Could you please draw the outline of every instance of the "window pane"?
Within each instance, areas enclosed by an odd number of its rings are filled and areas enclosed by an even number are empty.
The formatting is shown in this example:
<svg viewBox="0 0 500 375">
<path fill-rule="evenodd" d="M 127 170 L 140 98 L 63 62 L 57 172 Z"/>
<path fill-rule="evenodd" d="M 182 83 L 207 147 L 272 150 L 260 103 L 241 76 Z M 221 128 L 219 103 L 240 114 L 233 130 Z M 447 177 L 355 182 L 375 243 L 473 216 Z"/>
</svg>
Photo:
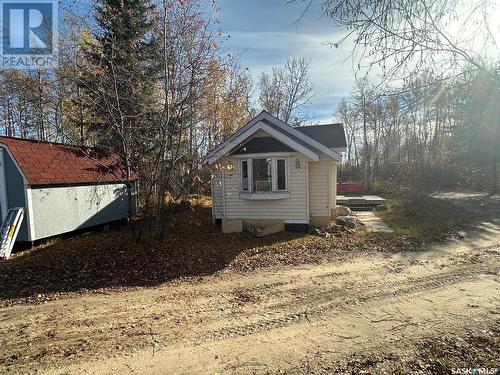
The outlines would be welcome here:
<svg viewBox="0 0 500 375">
<path fill-rule="evenodd" d="M 278 159 L 277 162 L 277 189 L 280 190 L 286 190 L 286 169 L 285 160 L 283 159 Z"/>
<path fill-rule="evenodd" d="M 242 190 L 244 191 L 248 191 L 248 163 L 245 159 L 243 162 L 242 160 Z"/>
<path fill-rule="evenodd" d="M 271 159 L 253 159 L 252 163 L 253 165 L 253 191 L 272 191 L 272 181 L 271 172 L 272 164 Z"/>
</svg>

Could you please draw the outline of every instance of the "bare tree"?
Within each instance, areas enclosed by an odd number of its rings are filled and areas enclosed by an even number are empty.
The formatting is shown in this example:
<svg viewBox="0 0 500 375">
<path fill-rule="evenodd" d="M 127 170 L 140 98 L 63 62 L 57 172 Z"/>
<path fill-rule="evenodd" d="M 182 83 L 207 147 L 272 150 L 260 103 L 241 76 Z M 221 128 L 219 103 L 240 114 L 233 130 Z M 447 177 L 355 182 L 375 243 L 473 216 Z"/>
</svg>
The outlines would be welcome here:
<svg viewBox="0 0 500 375">
<path fill-rule="evenodd" d="M 336 25 L 348 28 L 348 35 L 333 44 L 338 46 L 353 35 L 356 51 L 360 60 L 365 62 L 371 67 L 376 66 L 381 67 L 389 80 L 399 73 L 406 72 L 412 74 L 420 68 L 438 67 L 443 74 L 454 75 L 461 70 L 476 69 L 486 72 L 491 75 L 496 76 L 491 64 L 492 60 L 496 60 L 500 52 L 496 17 L 499 7 L 498 2 L 490 0 L 463 1 L 459 0 L 382 0 L 378 1 L 362 0 L 323 0 L 325 12 Z"/>
<path fill-rule="evenodd" d="M 343 123 L 345 131 L 347 144 L 347 163 L 349 164 L 358 163 L 357 145 L 357 138 L 356 138 L 358 130 L 357 123 L 357 117 L 358 115 L 356 110 L 344 97 L 339 104 L 335 113 L 339 120 Z"/>
<path fill-rule="evenodd" d="M 500 51 L 500 31 L 497 18 L 500 7 L 498 1 L 488 0 L 415 0 L 322 0 L 324 12 L 337 25 L 346 28 L 346 36 L 332 43 L 336 47 L 348 40 L 354 40 L 354 57 L 357 57 L 356 65 L 360 68 L 375 69 L 382 72 L 385 83 L 395 79 L 411 80 L 420 72 L 429 72 L 433 81 L 421 82 L 423 89 L 434 88 L 452 83 L 455 77 L 469 78 L 471 82 L 484 84 L 488 78 L 489 95 L 495 95 L 500 89 L 499 59 Z M 444 114 L 437 109 L 434 102 L 421 101 L 421 95 L 413 110 L 409 111 L 409 115 L 413 116 L 412 122 L 418 126 L 408 126 L 406 136 L 412 136 L 413 142 L 406 142 L 407 158 L 421 157 L 420 162 L 425 159 L 428 143 L 443 146 L 440 131 Z M 481 115 L 476 120 L 476 124 L 488 122 L 493 130 L 491 137 L 495 142 L 489 149 L 489 157 L 493 190 L 498 190 L 498 170 L 500 142 L 500 119 L 493 120 L 496 106 L 482 109 Z M 432 111 L 434 123 L 430 122 L 428 118 Z M 411 90 L 421 90 L 416 85 Z M 478 75 L 484 78 L 478 80 Z"/>
<path fill-rule="evenodd" d="M 300 122 L 300 118 L 298 111 L 304 108 L 312 98 L 313 94 L 313 89 L 309 72 L 309 60 L 303 57 L 299 59 L 295 57 L 287 60 L 283 66 L 273 68 L 270 74 L 266 73 L 262 73 L 260 80 L 260 102 L 262 107 L 273 115 L 285 122 L 291 121 Z M 295 119 L 291 118 L 295 115 Z"/>
</svg>

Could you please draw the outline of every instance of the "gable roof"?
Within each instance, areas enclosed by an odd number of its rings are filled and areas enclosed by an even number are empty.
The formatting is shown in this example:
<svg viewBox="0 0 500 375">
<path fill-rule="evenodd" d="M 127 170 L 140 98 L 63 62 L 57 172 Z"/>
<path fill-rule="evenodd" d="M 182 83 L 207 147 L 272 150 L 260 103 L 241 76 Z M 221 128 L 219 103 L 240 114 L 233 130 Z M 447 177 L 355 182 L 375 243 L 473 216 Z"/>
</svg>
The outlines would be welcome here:
<svg viewBox="0 0 500 375">
<path fill-rule="evenodd" d="M 0 146 L 5 144 L 30 185 L 54 185 L 87 184 L 119 182 L 126 180 L 125 166 L 122 159 L 116 154 L 99 148 L 79 147 L 57 143 L 46 142 L 8 137 L 0 136 Z M 133 172 L 131 180 L 138 180 L 137 175 Z"/>
<path fill-rule="evenodd" d="M 257 137 L 251 139 L 243 145 L 239 146 L 231 154 L 250 154 L 257 153 L 280 152 L 293 152 L 293 149 L 272 137 Z"/>
<path fill-rule="evenodd" d="M 307 126 L 299 126 L 294 128 L 302 133 L 312 138 L 330 148 L 343 148 L 347 147 L 347 146 L 343 124 L 339 123 L 333 124 L 326 124 Z"/>
<path fill-rule="evenodd" d="M 231 151 L 236 147 L 242 145 L 244 141 L 259 130 L 263 130 L 283 143 L 295 150 L 302 153 L 315 161 L 319 160 L 318 152 L 321 152 L 338 161 L 342 160 L 341 154 L 318 141 L 299 131 L 295 128 L 278 119 L 265 111 L 262 112 L 237 131 L 227 139 L 208 153 L 204 160 L 205 163 L 210 164 L 214 162 Z"/>
</svg>

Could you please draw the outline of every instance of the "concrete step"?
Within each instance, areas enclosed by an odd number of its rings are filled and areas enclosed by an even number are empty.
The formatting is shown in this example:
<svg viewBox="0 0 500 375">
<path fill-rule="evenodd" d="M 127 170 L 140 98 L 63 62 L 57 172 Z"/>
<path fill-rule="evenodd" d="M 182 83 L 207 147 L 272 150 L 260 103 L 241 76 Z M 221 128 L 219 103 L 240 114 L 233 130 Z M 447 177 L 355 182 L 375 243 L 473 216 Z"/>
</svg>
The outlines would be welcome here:
<svg viewBox="0 0 500 375">
<path fill-rule="evenodd" d="M 267 224 L 245 224 L 245 230 L 257 237 L 263 237 L 272 234 L 284 231 L 284 223 L 271 223 Z"/>
</svg>

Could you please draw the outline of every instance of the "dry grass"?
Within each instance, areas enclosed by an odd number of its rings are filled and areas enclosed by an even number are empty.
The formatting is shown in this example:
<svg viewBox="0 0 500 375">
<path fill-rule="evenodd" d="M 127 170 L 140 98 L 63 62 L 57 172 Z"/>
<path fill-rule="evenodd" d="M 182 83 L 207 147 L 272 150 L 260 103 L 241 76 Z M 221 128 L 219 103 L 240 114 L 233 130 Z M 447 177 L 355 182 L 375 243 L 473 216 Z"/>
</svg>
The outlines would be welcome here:
<svg viewBox="0 0 500 375">
<path fill-rule="evenodd" d="M 196 195 L 187 201 L 172 203 L 168 218 L 168 234 L 165 240 L 157 241 L 153 232 L 146 232 L 140 243 L 135 240 L 135 234 L 129 226 L 110 232 L 91 232 L 68 239 L 54 239 L 33 249 L 17 253 L 10 259 L 0 263 L 0 305 L 28 302 L 40 302 L 70 294 L 104 292 L 108 290 L 124 290 L 140 287 L 153 287 L 166 282 L 177 282 L 188 279 L 193 280 L 220 272 L 243 272 L 264 267 L 279 267 L 326 261 L 343 261 L 372 252 L 395 252 L 416 249 L 428 240 L 428 229 L 447 232 L 448 224 L 441 227 L 426 222 L 419 218 L 401 218 L 396 211 L 383 214 L 384 219 L 397 228 L 396 234 L 379 234 L 360 232 L 352 234 L 342 232 L 333 237 L 327 238 L 310 234 L 280 233 L 262 238 L 256 238 L 247 233 L 223 234 L 212 225 L 210 199 Z M 442 206 L 428 212 L 434 220 L 435 210 L 443 213 Z"/>
<path fill-rule="evenodd" d="M 420 207 L 411 215 L 401 208 L 401 202 L 397 199 L 390 199 L 388 203 L 391 210 L 383 212 L 377 212 L 377 215 L 389 224 L 393 228 L 397 235 L 410 237 L 417 241 L 418 239 L 439 240 L 457 231 L 466 227 L 474 220 L 475 216 L 470 212 L 445 200 L 428 197 L 424 197 L 420 203 Z"/>
<path fill-rule="evenodd" d="M 108 232 L 92 232 L 65 239 L 54 239 L 33 249 L 17 253 L 8 260 L 0 263 L 0 304 L 9 304 L 21 302 L 38 302 L 72 293 L 104 292 L 111 289 L 126 289 L 138 287 L 151 287 L 167 282 L 198 278 L 222 271 L 245 271 L 257 268 L 319 262 L 328 257 L 341 257 L 350 247 L 354 238 L 346 235 L 328 239 L 315 236 L 295 233 L 280 233 L 262 238 L 256 238 L 247 233 L 223 234 L 212 225 L 210 202 L 206 197 L 194 197 L 187 202 L 179 202 L 172 205 L 169 215 L 168 234 L 165 240 L 157 241 L 153 232 L 146 232 L 139 244 L 135 239 L 135 233 L 128 227 Z"/>
</svg>

